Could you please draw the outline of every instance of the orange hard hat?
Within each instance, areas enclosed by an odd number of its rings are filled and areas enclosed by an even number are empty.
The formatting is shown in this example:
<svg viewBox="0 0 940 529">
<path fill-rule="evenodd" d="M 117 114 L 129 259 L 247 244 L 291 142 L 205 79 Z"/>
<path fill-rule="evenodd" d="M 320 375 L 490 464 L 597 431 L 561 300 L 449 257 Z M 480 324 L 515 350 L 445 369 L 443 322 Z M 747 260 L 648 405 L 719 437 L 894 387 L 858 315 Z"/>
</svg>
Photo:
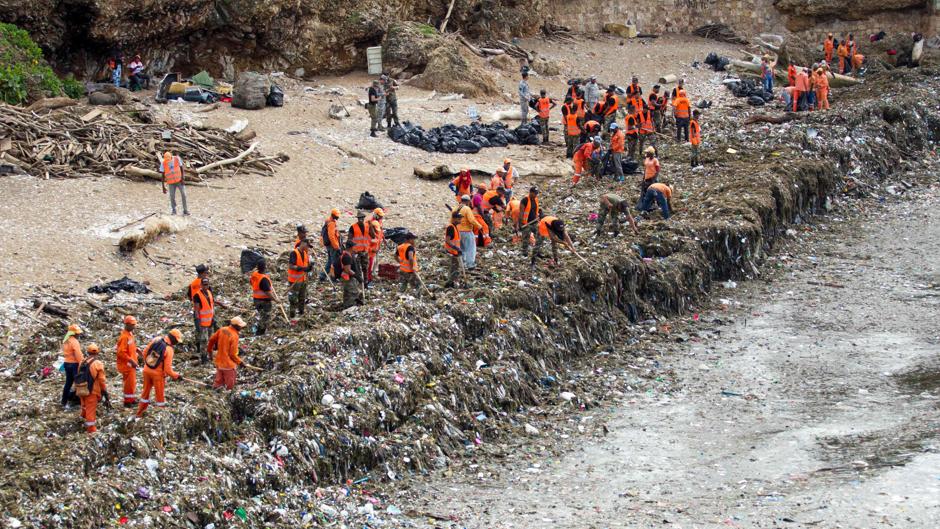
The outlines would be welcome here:
<svg viewBox="0 0 940 529">
<path fill-rule="evenodd" d="M 135 316 L 131 315 L 126 315 L 123 320 L 124 325 L 125 324 L 131 325 L 135 325 L 137 324 L 137 320 Z"/>
<path fill-rule="evenodd" d="M 99 346 L 95 343 L 90 343 L 86 348 L 86 352 L 90 354 L 96 354 L 100 352 L 100 350 Z"/>
<path fill-rule="evenodd" d="M 340 216 L 340 211 L 337 209 L 335 208 L 330 211 L 331 216 L 338 217 Z"/>
<path fill-rule="evenodd" d="M 512 162 L 510 158 L 505 158 L 503 163 L 506 164 L 511 164 Z"/>
<path fill-rule="evenodd" d="M 183 341 L 183 336 L 181 332 L 177 329 L 172 329 L 168 334 L 173 337 L 176 341 L 178 343 L 182 343 Z"/>
<path fill-rule="evenodd" d="M 83 332 L 79 325 L 75 324 L 70 324 L 68 327 L 68 332 L 74 334 L 82 334 Z"/>
</svg>

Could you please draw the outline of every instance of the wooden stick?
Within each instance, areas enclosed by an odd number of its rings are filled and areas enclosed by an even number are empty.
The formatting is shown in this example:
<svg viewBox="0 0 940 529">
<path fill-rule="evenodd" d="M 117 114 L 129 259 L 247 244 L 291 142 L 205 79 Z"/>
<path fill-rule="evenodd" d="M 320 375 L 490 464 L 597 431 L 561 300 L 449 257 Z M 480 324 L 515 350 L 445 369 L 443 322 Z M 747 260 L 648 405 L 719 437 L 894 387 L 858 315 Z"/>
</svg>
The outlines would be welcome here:
<svg viewBox="0 0 940 529">
<path fill-rule="evenodd" d="M 259 142 L 253 142 L 250 146 L 236 157 L 217 161 L 199 168 L 194 171 L 198 174 L 202 174 L 216 168 L 240 162 L 242 160 L 255 150 L 259 144 Z"/>
<path fill-rule="evenodd" d="M 451 0 L 449 7 L 444 20 L 441 25 L 439 32 L 443 34 L 449 21 L 450 15 L 451 17 L 452 10 L 455 4 L 455 0 Z"/>
<path fill-rule="evenodd" d="M 184 381 L 199 385 L 206 387 L 210 387 L 208 384 L 182 376 L 181 375 L 181 379 Z"/>
<path fill-rule="evenodd" d="M 259 372 L 263 372 L 265 370 L 264 369 L 251 365 L 245 362 L 244 361 L 241 365 L 246 368 L 255 371 Z"/>
<path fill-rule="evenodd" d="M 429 296 L 431 299 L 435 299 L 435 297 L 426 286 L 423 280 L 417 270 L 414 271 L 415 275 L 419 281 L 422 287 Z"/>
<path fill-rule="evenodd" d="M 150 217 L 154 216 L 157 213 L 151 213 L 141 218 L 128 223 L 116 228 L 112 228 L 109 232 L 117 232 L 122 230 L 128 227 L 143 221 Z"/>
</svg>

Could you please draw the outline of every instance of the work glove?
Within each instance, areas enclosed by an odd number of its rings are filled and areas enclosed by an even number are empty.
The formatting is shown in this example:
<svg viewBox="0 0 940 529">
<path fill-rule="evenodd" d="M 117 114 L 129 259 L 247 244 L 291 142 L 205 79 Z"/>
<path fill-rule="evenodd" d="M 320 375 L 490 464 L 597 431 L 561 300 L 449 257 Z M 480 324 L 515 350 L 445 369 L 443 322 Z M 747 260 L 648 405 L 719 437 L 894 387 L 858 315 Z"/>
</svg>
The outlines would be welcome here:
<svg viewBox="0 0 940 529">
<path fill-rule="evenodd" d="M 452 182 L 448 184 L 448 186 L 452 192 L 456 194 L 457 193 L 457 189 L 454 183 Z"/>
<path fill-rule="evenodd" d="M 183 377 L 183 374 L 179 372 L 177 378 L 173 379 L 174 381 L 178 382 L 182 381 Z"/>
</svg>

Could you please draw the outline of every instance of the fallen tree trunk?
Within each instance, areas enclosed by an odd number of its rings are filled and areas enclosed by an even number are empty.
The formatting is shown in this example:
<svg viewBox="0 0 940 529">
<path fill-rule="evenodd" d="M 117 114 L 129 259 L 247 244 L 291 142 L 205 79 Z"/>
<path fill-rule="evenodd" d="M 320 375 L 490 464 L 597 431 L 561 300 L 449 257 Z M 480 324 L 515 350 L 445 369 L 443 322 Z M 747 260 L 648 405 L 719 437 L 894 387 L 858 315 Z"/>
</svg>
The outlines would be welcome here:
<svg viewBox="0 0 940 529">
<path fill-rule="evenodd" d="M 133 166 L 125 167 L 124 171 L 127 175 L 161 181 L 163 180 L 163 175 L 157 171 L 146 169 L 141 168 Z"/>
<path fill-rule="evenodd" d="M 41 99 L 33 103 L 26 108 L 27 111 L 34 111 L 48 109 L 48 110 L 62 108 L 77 105 L 79 101 L 68 97 L 54 97 L 52 98 L 47 98 Z"/>
<path fill-rule="evenodd" d="M 237 156 L 232 158 L 217 161 L 196 169 L 196 174 L 202 174 L 213 169 L 240 162 L 255 150 L 259 144 L 259 142 L 253 142 L 249 147 Z"/>
<path fill-rule="evenodd" d="M 69 313 L 67 308 L 54 305 L 47 302 L 41 302 L 38 300 L 34 300 L 33 307 L 39 309 L 37 312 L 41 312 L 62 318 L 69 318 Z"/>
<path fill-rule="evenodd" d="M 830 86 L 834 88 L 845 87 L 857 85 L 861 82 L 857 79 L 847 76 L 830 72 Z M 744 70 L 756 73 L 760 73 L 762 65 L 750 62 L 734 59 L 730 59 L 730 65 Z M 775 69 L 775 79 L 783 81 L 787 81 L 786 71 Z M 803 68 L 798 65 L 797 68 Z"/>
</svg>

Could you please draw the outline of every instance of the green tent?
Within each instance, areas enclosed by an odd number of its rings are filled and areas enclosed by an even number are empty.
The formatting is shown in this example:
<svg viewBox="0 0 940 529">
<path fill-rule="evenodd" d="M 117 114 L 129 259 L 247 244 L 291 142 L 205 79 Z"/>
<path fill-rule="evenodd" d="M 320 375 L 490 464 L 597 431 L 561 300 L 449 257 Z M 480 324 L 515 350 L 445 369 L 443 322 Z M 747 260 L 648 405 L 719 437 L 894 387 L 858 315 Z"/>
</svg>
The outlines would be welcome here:
<svg viewBox="0 0 940 529">
<path fill-rule="evenodd" d="M 206 89 L 213 89 L 215 85 L 215 81 L 207 72 L 203 70 L 197 74 L 192 77 L 191 80 L 194 84 Z"/>
</svg>

